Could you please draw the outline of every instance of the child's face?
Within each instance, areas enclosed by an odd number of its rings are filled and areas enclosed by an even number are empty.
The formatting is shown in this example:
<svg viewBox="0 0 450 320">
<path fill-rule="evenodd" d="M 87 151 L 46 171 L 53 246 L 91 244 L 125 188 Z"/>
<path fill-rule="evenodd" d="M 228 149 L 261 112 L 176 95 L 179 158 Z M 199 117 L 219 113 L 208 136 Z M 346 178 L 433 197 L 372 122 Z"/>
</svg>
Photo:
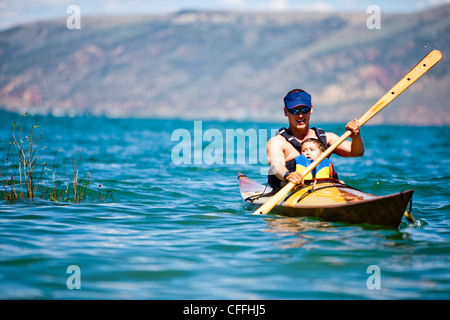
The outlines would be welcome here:
<svg viewBox="0 0 450 320">
<path fill-rule="evenodd" d="M 317 145 L 313 142 L 307 142 L 302 144 L 302 154 L 307 158 L 314 161 L 315 160 L 320 156 L 322 152 Z"/>
</svg>

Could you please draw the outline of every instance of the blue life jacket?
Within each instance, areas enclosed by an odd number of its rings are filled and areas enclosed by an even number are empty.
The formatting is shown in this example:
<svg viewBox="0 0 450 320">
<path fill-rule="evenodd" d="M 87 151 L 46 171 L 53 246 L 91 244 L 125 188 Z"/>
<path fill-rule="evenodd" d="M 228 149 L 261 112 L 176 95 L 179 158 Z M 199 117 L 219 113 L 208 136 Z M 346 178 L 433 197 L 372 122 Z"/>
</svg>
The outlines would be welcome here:
<svg viewBox="0 0 450 320">
<path fill-rule="evenodd" d="M 308 180 L 322 178 L 331 178 L 338 179 L 337 173 L 334 168 L 333 164 L 330 162 L 328 158 L 323 159 L 315 168 L 304 177 L 304 180 Z M 296 164 L 296 171 L 303 172 L 313 161 L 307 158 L 303 154 L 295 158 Z"/>
</svg>

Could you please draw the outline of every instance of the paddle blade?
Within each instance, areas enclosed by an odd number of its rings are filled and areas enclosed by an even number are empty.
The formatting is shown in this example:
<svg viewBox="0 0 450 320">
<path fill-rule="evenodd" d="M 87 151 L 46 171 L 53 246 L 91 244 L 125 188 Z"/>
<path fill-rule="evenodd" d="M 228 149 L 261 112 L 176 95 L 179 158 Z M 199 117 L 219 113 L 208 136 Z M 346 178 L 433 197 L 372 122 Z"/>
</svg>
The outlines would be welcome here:
<svg viewBox="0 0 450 320">
<path fill-rule="evenodd" d="M 433 50 L 426 56 L 392 88 L 376 103 L 359 119 L 360 127 L 364 124 L 384 108 L 410 86 L 428 71 L 436 64 L 442 59 L 442 53 L 438 50 Z"/>
</svg>

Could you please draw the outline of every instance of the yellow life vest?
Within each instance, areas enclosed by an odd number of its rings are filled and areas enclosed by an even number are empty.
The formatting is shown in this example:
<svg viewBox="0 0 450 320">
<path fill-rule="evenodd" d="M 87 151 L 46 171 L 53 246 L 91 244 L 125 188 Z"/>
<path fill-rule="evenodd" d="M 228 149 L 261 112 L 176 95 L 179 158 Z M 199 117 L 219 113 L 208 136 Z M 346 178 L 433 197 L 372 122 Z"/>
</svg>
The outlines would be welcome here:
<svg viewBox="0 0 450 320">
<path fill-rule="evenodd" d="M 331 178 L 338 179 L 337 173 L 335 172 L 333 164 L 328 160 L 330 159 L 326 158 L 320 162 L 315 168 L 304 177 L 304 180 L 308 180 L 322 178 Z M 301 155 L 295 158 L 296 164 L 296 171 L 303 172 L 312 162 L 312 160 L 308 159 L 305 156 Z"/>
</svg>

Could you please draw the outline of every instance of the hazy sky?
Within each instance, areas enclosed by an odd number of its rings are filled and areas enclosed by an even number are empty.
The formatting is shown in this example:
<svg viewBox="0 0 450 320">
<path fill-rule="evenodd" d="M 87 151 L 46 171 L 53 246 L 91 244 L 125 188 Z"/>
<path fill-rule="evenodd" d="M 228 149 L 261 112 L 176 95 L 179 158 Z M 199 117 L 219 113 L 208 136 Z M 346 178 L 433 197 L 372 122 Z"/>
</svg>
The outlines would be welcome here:
<svg viewBox="0 0 450 320">
<path fill-rule="evenodd" d="M 293 0 L 128 0 L 6 0 L 0 0 L 0 30 L 19 24 L 41 20 L 57 18 L 68 17 L 67 7 L 71 5 L 78 5 L 81 10 L 81 16 L 100 15 L 160 14 L 185 9 L 212 10 L 266 11 L 342 11 L 365 12 L 369 5 L 379 5 L 381 12 L 396 13 L 406 13 L 430 8 L 446 4 L 450 4 L 450 0 L 321 0 L 315 1 Z"/>
</svg>

